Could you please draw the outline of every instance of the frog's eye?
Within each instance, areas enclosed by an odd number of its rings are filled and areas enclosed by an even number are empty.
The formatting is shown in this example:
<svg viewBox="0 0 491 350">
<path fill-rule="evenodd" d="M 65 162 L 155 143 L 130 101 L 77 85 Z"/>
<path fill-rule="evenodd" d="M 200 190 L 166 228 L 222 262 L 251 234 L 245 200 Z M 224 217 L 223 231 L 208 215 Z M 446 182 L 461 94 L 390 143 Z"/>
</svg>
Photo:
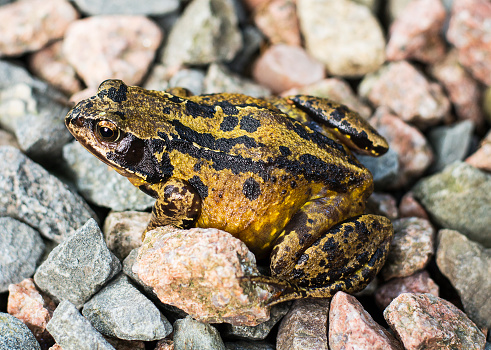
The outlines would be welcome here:
<svg viewBox="0 0 491 350">
<path fill-rule="evenodd" d="M 96 130 L 96 135 L 99 139 L 100 141 L 107 142 L 114 142 L 118 141 L 121 135 L 120 129 L 113 123 L 109 121 L 99 121 L 96 125 L 95 132 Z"/>
</svg>

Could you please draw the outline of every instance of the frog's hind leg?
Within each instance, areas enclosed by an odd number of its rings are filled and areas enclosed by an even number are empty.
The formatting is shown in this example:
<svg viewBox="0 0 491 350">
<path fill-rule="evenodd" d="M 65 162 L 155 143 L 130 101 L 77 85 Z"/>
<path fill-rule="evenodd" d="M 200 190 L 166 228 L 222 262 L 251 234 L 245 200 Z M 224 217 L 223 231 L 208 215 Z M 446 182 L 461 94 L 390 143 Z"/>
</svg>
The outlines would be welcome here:
<svg viewBox="0 0 491 350">
<path fill-rule="evenodd" d="M 275 277 L 260 276 L 251 278 L 254 282 L 268 284 L 278 291 L 269 303 L 274 304 L 293 299 L 306 298 L 324 298 L 331 297 L 340 290 L 352 293 L 363 289 L 379 271 L 385 262 L 393 235 L 393 229 L 390 220 L 384 217 L 375 215 L 361 215 L 337 225 L 322 234 L 298 259 L 289 276 Z"/>
</svg>

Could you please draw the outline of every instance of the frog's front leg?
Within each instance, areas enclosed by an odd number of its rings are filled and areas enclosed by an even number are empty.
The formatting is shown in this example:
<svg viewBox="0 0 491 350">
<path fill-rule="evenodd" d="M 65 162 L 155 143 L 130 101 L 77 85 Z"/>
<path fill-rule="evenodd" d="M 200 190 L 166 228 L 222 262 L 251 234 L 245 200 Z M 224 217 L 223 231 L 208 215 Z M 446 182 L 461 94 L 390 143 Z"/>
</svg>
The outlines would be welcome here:
<svg viewBox="0 0 491 350">
<path fill-rule="evenodd" d="M 164 183 L 159 183 L 145 186 L 142 190 L 157 199 L 153 208 L 151 219 L 143 235 L 144 239 L 145 233 L 157 227 L 171 225 L 180 228 L 188 228 L 192 226 L 200 215 L 201 209 L 201 199 L 197 191 L 188 182 L 175 178 L 171 178 Z"/>
</svg>

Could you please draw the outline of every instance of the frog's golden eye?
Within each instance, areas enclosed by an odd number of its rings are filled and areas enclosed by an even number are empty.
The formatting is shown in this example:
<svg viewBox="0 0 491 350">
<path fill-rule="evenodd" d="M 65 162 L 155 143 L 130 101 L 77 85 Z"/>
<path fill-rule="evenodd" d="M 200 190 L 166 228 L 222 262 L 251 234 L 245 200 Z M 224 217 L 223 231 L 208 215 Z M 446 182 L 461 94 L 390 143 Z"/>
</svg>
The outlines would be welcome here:
<svg viewBox="0 0 491 350">
<path fill-rule="evenodd" d="M 109 121 L 99 121 L 96 125 L 95 129 L 97 138 L 101 141 L 106 142 L 115 142 L 119 140 L 121 135 L 120 129 L 113 123 Z"/>
</svg>

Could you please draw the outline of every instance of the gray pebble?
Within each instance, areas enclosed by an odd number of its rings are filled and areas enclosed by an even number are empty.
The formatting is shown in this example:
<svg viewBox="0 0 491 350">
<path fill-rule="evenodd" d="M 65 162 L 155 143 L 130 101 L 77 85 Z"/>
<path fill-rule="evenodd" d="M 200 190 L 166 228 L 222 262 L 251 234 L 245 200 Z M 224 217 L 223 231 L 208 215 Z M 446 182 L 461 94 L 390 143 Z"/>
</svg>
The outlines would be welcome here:
<svg viewBox="0 0 491 350">
<path fill-rule="evenodd" d="M 64 350 L 116 350 L 104 338 L 104 337 L 93 328 L 88 320 L 81 315 L 73 304 L 64 299 L 57 307 L 54 312 L 52 317 L 47 326 L 47 330 Z"/>
<path fill-rule="evenodd" d="M 95 0 L 75 0 L 74 2 L 83 13 L 90 15 L 113 15 L 117 14 L 138 15 L 154 15 L 152 16 L 162 15 L 176 10 L 179 6 L 179 0 L 148 0 L 140 2 L 135 7 L 135 2 L 132 0 L 107 0 L 103 1 Z"/>
<path fill-rule="evenodd" d="M 174 323 L 174 350 L 226 350 L 225 346 L 216 328 L 215 328 L 209 324 L 200 322 L 195 320 L 192 317 L 188 316 L 186 318 L 178 320 Z"/>
<path fill-rule="evenodd" d="M 0 349 L 5 350 L 41 350 L 40 346 L 33 334 L 24 323 L 15 317 L 9 314 L 0 312 Z"/>
<path fill-rule="evenodd" d="M 68 187 L 57 178 L 47 172 L 44 168 L 30 160 L 19 150 L 10 146 L 2 146 L 0 150 L 0 158 L 2 162 L 0 169 L 0 216 L 10 216 L 26 223 L 37 230 L 44 236 L 57 242 L 61 242 L 76 229 L 81 226 L 89 219 L 96 216 L 80 196 L 70 191 Z"/>
<path fill-rule="evenodd" d="M 164 338 L 172 332 L 172 327 L 168 320 L 164 317 L 153 303 L 142 294 L 130 283 L 125 275 L 121 275 L 106 286 L 90 299 L 83 307 L 82 313 L 92 324 L 97 330 L 103 334 L 121 339 L 132 340 L 152 341 Z"/>
<path fill-rule="evenodd" d="M 397 152 L 390 148 L 387 153 L 379 157 L 375 157 L 360 155 L 356 156 L 359 161 L 367 168 L 369 169 L 373 176 L 374 183 L 376 190 L 382 190 L 387 188 L 394 184 L 397 179 L 399 171 L 399 163 L 398 156 Z"/>
<path fill-rule="evenodd" d="M 34 273 L 38 262 L 44 250 L 45 246 L 39 233 L 29 226 L 10 217 L 0 217 L 0 293 L 8 291 L 8 285 L 21 282 L 23 279 L 31 277 Z"/>
<path fill-rule="evenodd" d="M 66 240 L 55 248 L 40 266 L 34 276 L 35 281 L 39 288 L 53 297 L 56 301 L 67 300 L 80 307 L 109 280 L 121 270 L 121 265 L 116 256 L 110 252 L 105 244 L 102 233 L 94 219 L 90 219 L 87 223 Z"/>
<path fill-rule="evenodd" d="M 242 341 L 233 342 L 229 342 L 225 343 L 226 349 L 229 350 L 274 350 L 275 348 L 273 345 L 266 342 L 258 341 L 253 342 L 247 341 L 242 340 Z"/>
</svg>

